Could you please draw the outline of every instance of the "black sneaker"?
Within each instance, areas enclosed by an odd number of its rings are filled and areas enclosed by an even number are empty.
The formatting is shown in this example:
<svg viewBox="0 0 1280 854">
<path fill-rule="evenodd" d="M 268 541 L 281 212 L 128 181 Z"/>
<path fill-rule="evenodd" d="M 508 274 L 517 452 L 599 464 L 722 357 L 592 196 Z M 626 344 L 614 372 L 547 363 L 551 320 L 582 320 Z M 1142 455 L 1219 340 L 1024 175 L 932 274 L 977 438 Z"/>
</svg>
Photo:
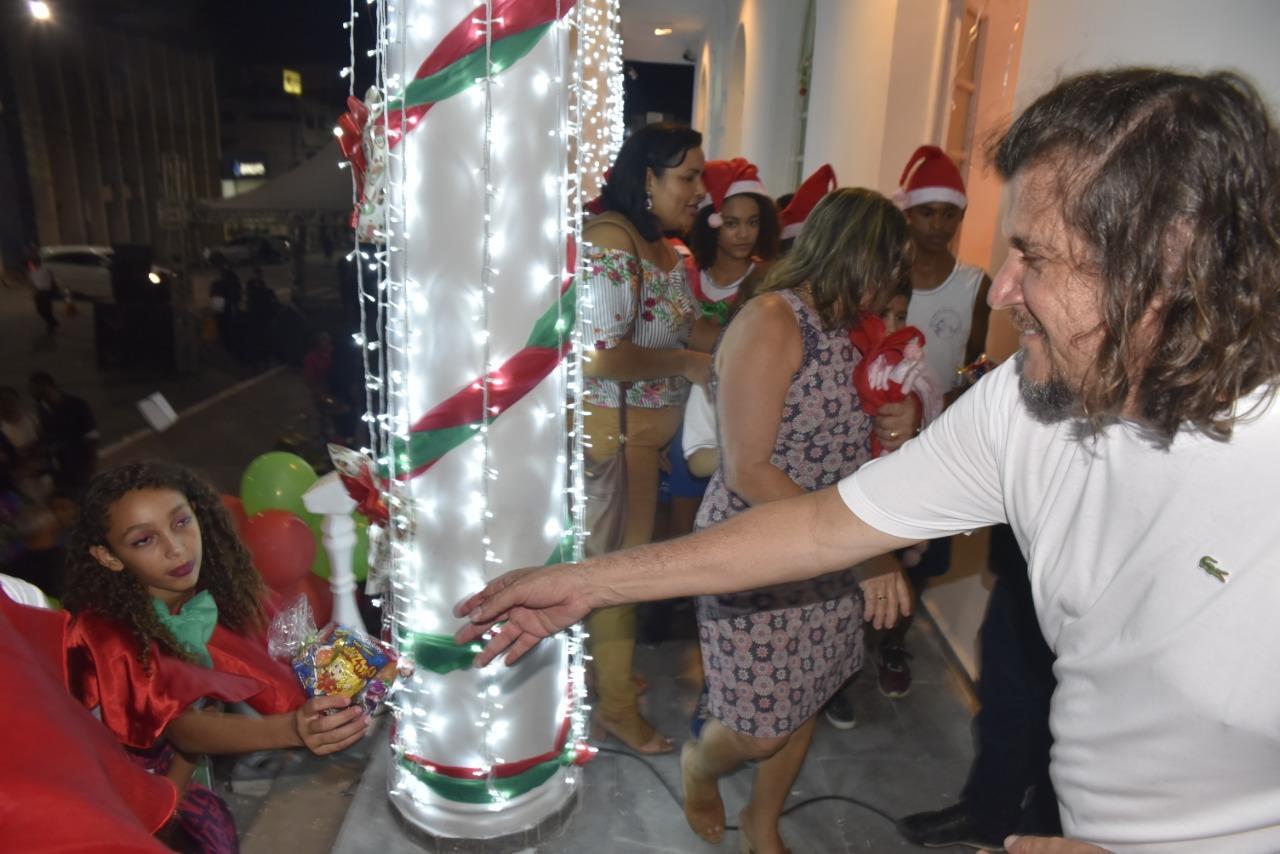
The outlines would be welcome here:
<svg viewBox="0 0 1280 854">
<path fill-rule="evenodd" d="M 878 660 L 878 688 L 884 696 L 894 699 L 905 697 L 910 691 L 912 686 L 912 675 L 909 662 L 912 657 L 900 641 L 887 638 L 880 644 Z"/>
<path fill-rule="evenodd" d="M 918 813 L 901 818 L 895 823 L 899 832 L 908 842 L 928 848 L 943 848 L 953 846 L 963 846 L 993 852 L 1004 852 L 1003 840 L 976 828 L 964 804 L 960 803 L 941 810 Z"/>
<path fill-rule="evenodd" d="M 833 727 L 839 730 L 851 730 L 857 726 L 857 718 L 852 704 L 842 692 L 838 692 L 829 700 L 824 709 L 824 716 Z"/>
</svg>

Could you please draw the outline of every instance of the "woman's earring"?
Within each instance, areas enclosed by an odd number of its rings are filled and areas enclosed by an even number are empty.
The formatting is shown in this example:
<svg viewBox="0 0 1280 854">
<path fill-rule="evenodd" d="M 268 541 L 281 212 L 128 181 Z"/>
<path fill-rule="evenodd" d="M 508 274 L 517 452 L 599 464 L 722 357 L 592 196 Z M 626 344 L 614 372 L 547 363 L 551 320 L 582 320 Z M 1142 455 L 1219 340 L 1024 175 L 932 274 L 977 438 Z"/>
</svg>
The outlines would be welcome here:
<svg viewBox="0 0 1280 854">
<path fill-rule="evenodd" d="M 645 206 L 645 211 L 651 211 L 653 206 L 653 201 L 651 192 L 646 191 Z"/>
</svg>

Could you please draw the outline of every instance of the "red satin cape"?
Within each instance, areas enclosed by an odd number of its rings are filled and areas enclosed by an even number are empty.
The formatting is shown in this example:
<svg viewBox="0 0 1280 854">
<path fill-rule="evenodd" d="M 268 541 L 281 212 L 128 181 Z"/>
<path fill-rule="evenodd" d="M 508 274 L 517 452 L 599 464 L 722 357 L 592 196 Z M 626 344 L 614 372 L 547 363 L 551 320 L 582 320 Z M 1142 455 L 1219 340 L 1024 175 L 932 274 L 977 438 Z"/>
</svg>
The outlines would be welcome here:
<svg viewBox="0 0 1280 854">
<path fill-rule="evenodd" d="M 67 612 L 29 607 L 15 603 L 0 591 L 0 680 L 11 692 L 0 728 L 0 814 L 0 836 L 4 850 L 23 851 L 166 852 L 151 834 L 167 822 L 177 803 L 177 791 L 168 779 L 147 773 L 127 756 L 116 740 L 66 689 L 64 643 L 68 622 Z"/>
<path fill-rule="evenodd" d="M 128 628 L 114 619 L 84 611 L 71 622 L 66 645 L 69 689 L 88 709 L 99 708 L 102 723 L 126 746 L 145 749 L 155 744 L 169 724 L 202 697 L 229 702 L 244 701 L 261 714 L 276 714 L 296 710 L 306 699 L 290 667 L 269 657 L 261 637 L 245 638 L 217 625 L 207 646 L 214 664 L 212 670 L 192 664 L 152 646 L 149 668 L 140 663 L 138 643 Z"/>
</svg>

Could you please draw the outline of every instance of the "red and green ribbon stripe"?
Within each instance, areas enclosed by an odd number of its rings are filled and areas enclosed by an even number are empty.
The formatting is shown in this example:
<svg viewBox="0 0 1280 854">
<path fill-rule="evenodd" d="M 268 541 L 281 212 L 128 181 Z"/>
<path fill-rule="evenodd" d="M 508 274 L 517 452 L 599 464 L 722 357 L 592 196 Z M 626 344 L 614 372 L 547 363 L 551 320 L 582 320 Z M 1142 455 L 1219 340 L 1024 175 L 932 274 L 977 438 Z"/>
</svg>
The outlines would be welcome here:
<svg viewBox="0 0 1280 854">
<path fill-rule="evenodd" d="M 558 300 L 537 319 L 524 347 L 487 376 L 489 413 L 485 413 L 485 380 L 477 379 L 432 409 L 411 426 L 409 439 L 394 446 L 394 452 L 400 459 L 399 469 L 414 478 L 427 470 L 447 453 L 475 436 L 480 427 L 512 407 L 554 370 L 569 347 L 568 333 L 576 318 L 576 284 L 570 281 Z"/>
<path fill-rule="evenodd" d="M 477 641 L 466 644 L 457 644 L 452 635 L 414 631 L 402 628 L 398 634 L 399 649 L 411 651 L 415 667 L 424 668 L 440 675 L 472 667 L 475 656 L 483 649 L 483 644 Z M 544 567 L 572 561 L 573 538 L 572 533 L 566 533 L 560 540 L 545 562 Z M 563 529 L 570 532 L 570 527 L 567 523 Z"/>
<path fill-rule="evenodd" d="M 414 79 L 406 85 L 402 99 L 387 104 L 388 145 L 394 147 L 402 136 L 401 123 L 406 122 L 410 132 L 435 104 L 470 88 L 490 73 L 502 73 L 533 49 L 558 18 L 564 15 L 574 7 L 576 0 L 495 0 L 487 12 L 485 4 L 480 5 L 449 32 L 415 72 Z M 486 15 L 491 16 L 492 29 L 486 41 Z"/>
<path fill-rule="evenodd" d="M 411 753 L 402 753 L 399 759 L 400 765 L 442 797 L 455 802 L 475 804 L 487 804 L 516 797 L 531 791 L 546 782 L 562 767 L 585 764 L 595 754 L 584 745 L 569 745 L 570 722 L 567 718 L 562 724 L 553 750 L 541 755 L 516 762 L 494 765 L 487 773 L 476 768 L 437 765 Z"/>
</svg>

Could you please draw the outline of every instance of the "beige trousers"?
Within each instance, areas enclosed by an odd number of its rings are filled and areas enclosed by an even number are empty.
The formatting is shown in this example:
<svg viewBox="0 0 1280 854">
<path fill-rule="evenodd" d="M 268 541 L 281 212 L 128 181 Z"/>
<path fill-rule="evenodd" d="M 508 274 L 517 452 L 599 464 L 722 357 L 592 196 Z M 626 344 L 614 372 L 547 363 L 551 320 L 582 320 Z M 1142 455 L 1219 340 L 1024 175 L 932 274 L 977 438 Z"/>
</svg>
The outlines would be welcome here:
<svg viewBox="0 0 1280 854">
<path fill-rule="evenodd" d="M 645 741 L 650 734 L 638 713 L 637 696 L 632 674 L 636 631 L 635 605 L 624 605 L 594 611 L 587 619 L 588 649 L 594 661 L 598 712 L 617 727 L 628 732 L 633 741 Z M 628 482 L 627 520 L 623 548 L 647 544 L 652 538 L 657 503 L 660 452 L 673 438 L 682 420 L 682 407 L 643 409 L 631 406 L 627 408 L 628 433 L 625 445 Z M 615 454 L 619 446 L 619 421 L 617 409 L 587 405 L 584 433 L 591 446 L 586 453 L 591 460 L 600 460 Z"/>
</svg>

